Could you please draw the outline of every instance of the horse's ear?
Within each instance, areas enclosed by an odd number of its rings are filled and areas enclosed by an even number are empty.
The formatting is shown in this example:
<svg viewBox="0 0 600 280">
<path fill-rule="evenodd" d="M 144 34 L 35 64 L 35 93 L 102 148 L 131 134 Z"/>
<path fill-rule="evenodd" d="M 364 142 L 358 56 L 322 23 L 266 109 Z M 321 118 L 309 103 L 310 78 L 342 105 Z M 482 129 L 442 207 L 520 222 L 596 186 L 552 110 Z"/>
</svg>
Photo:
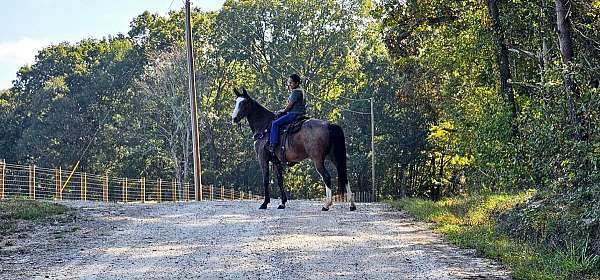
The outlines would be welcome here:
<svg viewBox="0 0 600 280">
<path fill-rule="evenodd" d="M 236 89 L 238 88 L 234 88 L 234 92 L 236 96 L 237 97 L 241 96 L 240 92 Z"/>
<path fill-rule="evenodd" d="M 242 88 L 243 96 L 248 97 L 249 97 L 249 96 L 245 88 L 243 86 Z"/>
</svg>

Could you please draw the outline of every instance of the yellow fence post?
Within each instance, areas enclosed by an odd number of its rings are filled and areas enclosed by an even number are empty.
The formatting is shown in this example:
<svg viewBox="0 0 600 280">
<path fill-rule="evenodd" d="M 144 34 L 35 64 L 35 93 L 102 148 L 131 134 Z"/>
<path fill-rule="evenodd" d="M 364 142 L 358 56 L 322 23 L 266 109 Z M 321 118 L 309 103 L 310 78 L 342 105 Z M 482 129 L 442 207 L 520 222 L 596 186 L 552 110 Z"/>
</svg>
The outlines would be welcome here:
<svg viewBox="0 0 600 280">
<path fill-rule="evenodd" d="M 126 198 L 127 188 L 127 180 L 128 179 L 124 178 L 122 180 L 122 200 L 123 202 L 127 202 L 127 196 Z"/>
<path fill-rule="evenodd" d="M 162 183 L 162 179 L 159 178 L 158 181 L 158 196 L 157 198 L 159 203 L 161 202 L 162 196 L 162 188 L 161 190 L 162 186 L 161 187 Z"/>
<path fill-rule="evenodd" d="M 80 200 L 84 200 L 84 178 L 83 173 L 80 173 Z"/>
<path fill-rule="evenodd" d="M 58 193 L 58 197 L 61 201 L 62 199 L 62 167 L 59 167 L 58 176 L 59 186 Z"/>
<path fill-rule="evenodd" d="M 189 201 L 189 184 L 184 182 L 183 184 L 184 190 L 183 188 L 184 194 L 184 201 Z"/>
<path fill-rule="evenodd" d="M 201 184 L 198 188 L 198 192 L 199 192 L 197 195 L 198 198 L 201 202 L 203 199 L 203 188 Z"/>
<path fill-rule="evenodd" d="M 29 198 L 31 199 L 35 199 L 35 167 L 34 165 L 30 165 L 29 168 L 29 177 Z"/>
<path fill-rule="evenodd" d="M 55 190 L 54 199 L 57 200 L 58 198 L 59 188 L 60 190 L 58 174 L 58 169 L 55 168 L 54 170 L 55 184 Z"/>
<path fill-rule="evenodd" d="M 172 198 L 175 203 L 177 197 L 176 196 L 176 180 L 174 177 L 172 180 Z"/>
<path fill-rule="evenodd" d="M 105 175 L 103 179 L 103 198 L 104 202 L 108 202 L 108 175 Z"/>
<path fill-rule="evenodd" d="M 85 173 L 81 173 L 80 177 L 81 181 L 80 192 L 80 196 L 82 200 L 87 201 L 87 174 Z"/>
<path fill-rule="evenodd" d="M 143 177 L 142 176 L 140 184 L 141 186 L 140 185 L 141 191 L 141 199 L 142 203 L 145 203 L 145 178 Z"/>
<path fill-rule="evenodd" d="M 33 183 L 33 198 L 35 201 L 36 197 L 36 167 L 37 166 L 33 165 L 33 173 L 32 177 Z"/>
<path fill-rule="evenodd" d="M 5 198 L 4 189 L 5 183 L 5 168 L 6 164 L 4 158 L 1 162 L 0 160 L 0 200 Z"/>
</svg>

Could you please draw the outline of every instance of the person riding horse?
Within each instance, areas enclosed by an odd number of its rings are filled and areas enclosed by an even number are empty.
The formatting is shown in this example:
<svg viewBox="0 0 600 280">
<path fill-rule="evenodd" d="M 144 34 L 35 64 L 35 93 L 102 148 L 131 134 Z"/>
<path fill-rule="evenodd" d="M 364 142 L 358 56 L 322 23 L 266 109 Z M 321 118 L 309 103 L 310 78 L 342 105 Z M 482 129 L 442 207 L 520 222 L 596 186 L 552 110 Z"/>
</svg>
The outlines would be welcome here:
<svg viewBox="0 0 600 280">
<path fill-rule="evenodd" d="M 288 98 L 288 102 L 286 108 L 276 112 L 277 118 L 272 123 L 270 132 L 269 145 L 265 148 L 271 153 L 275 153 L 277 145 L 279 144 L 279 128 L 284 125 L 292 122 L 305 114 L 306 114 L 306 105 L 304 95 L 304 90 L 300 87 L 301 81 L 299 74 L 291 74 L 287 81 L 287 87 L 291 92 Z"/>
</svg>

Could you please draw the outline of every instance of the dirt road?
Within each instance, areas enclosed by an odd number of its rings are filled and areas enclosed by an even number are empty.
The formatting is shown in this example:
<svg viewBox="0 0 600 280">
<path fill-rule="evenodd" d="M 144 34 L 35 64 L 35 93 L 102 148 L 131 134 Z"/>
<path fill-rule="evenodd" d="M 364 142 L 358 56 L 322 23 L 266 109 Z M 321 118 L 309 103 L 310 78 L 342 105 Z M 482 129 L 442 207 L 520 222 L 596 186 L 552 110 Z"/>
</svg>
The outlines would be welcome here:
<svg viewBox="0 0 600 280">
<path fill-rule="evenodd" d="M 134 205 L 68 202 L 64 203 L 78 209 L 75 221 L 64 224 L 56 223 L 42 229 L 38 225 L 29 233 L 18 233 L 0 242 L 0 278 L 5 279 L 510 279 L 507 272 L 487 260 L 476 257 L 472 252 L 451 247 L 424 225 L 416 222 L 401 212 L 394 211 L 384 204 L 358 204 L 358 210 L 351 213 L 345 205 L 336 205 L 328 212 L 321 212 L 321 203 L 304 201 L 291 201 L 286 210 L 276 210 L 277 201 L 268 210 L 258 210 L 259 203 L 248 201 L 213 201 L 197 203 L 165 203 L 154 205 Z"/>
</svg>

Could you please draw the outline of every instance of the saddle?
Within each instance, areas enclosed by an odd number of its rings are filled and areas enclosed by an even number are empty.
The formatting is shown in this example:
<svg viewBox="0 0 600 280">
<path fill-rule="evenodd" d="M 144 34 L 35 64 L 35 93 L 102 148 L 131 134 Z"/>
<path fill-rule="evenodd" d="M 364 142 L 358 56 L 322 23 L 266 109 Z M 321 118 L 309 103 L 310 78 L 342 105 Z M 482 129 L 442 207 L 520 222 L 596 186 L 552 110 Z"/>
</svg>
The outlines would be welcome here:
<svg viewBox="0 0 600 280">
<path fill-rule="evenodd" d="M 311 119 L 305 115 L 302 115 L 292 122 L 281 127 L 280 136 L 288 136 L 296 133 L 300 131 L 304 122 L 308 120 L 309 119 Z M 271 128 L 267 129 L 270 130 L 270 129 Z"/>
<path fill-rule="evenodd" d="M 275 148 L 281 150 L 282 154 L 282 158 L 281 160 L 283 164 L 287 164 L 289 166 L 293 166 L 297 163 L 287 163 L 285 157 L 285 149 L 286 145 L 289 141 L 289 136 L 290 136 L 300 131 L 304 122 L 310 119 L 307 115 L 302 115 L 290 123 L 282 126 L 279 133 L 280 139 L 280 144 Z M 257 133 L 253 136 L 254 140 L 259 140 L 270 134 L 271 126 L 268 126 L 264 132 Z M 276 155 L 271 155 L 275 160 L 277 159 Z M 265 150 L 268 144 L 269 143 L 265 144 Z"/>
</svg>

